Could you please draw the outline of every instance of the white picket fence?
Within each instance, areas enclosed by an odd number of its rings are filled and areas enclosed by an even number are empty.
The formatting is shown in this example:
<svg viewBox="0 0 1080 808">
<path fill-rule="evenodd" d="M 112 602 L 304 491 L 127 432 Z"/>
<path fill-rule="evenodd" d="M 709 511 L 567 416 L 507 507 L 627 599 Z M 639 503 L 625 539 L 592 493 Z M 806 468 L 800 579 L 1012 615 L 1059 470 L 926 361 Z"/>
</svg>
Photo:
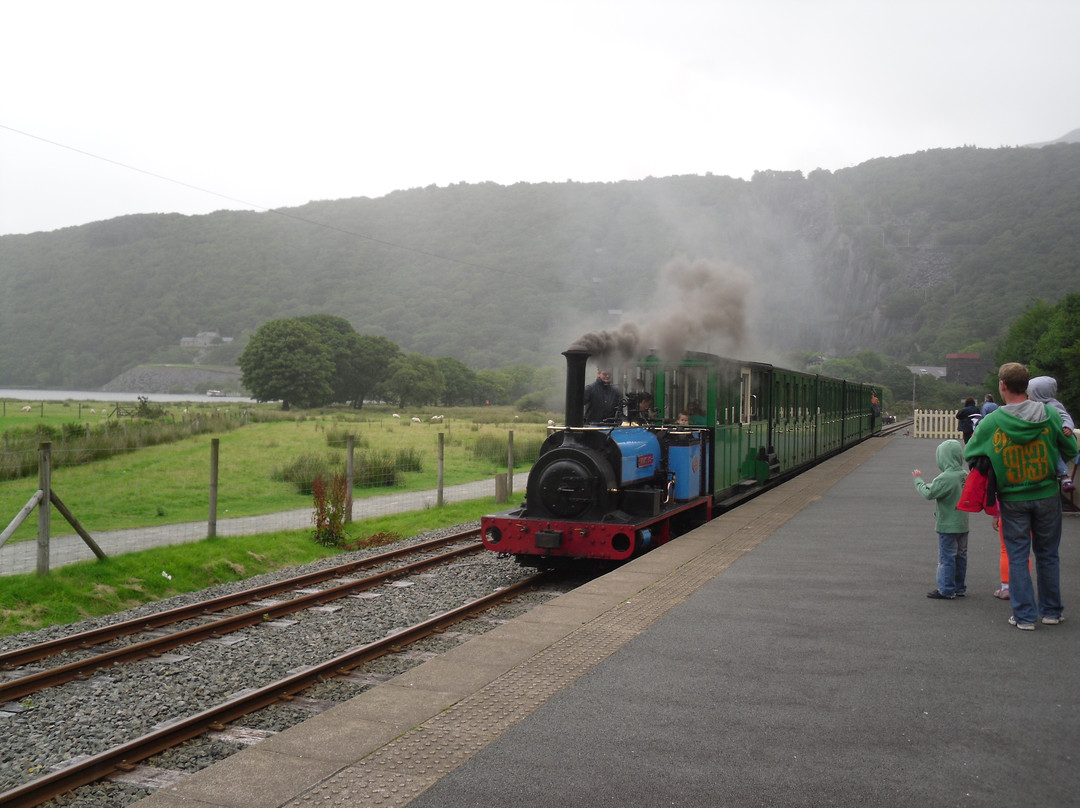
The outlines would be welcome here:
<svg viewBox="0 0 1080 808">
<path fill-rule="evenodd" d="M 962 440 L 962 436 L 959 430 L 955 411 L 929 410 L 921 410 L 915 409 L 912 436 L 917 438 L 952 439 Z"/>
</svg>

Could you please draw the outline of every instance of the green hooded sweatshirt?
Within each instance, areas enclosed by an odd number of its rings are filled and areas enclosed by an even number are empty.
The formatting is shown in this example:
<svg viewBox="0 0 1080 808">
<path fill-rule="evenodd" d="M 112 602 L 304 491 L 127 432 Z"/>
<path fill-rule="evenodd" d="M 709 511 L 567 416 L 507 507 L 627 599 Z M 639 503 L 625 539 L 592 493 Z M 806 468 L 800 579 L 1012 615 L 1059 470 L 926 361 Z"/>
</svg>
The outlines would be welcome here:
<svg viewBox="0 0 1080 808">
<path fill-rule="evenodd" d="M 969 531 L 968 513 L 955 508 L 960 499 L 967 473 L 963 467 L 964 446 L 957 440 L 945 440 L 936 449 L 936 461 L 941 472 L 929 485 L 920 477 L 913 478 L 915 487 L 926 499 L 935 500 L 936 531 L 946 533 L 965 533 Z"/>
<path fill-rule="evenodd" d="M 1028 400 L 1000 407 L 981 420 L 965 448 L 964 457 L 969 460 L 982 454 L 990 458 L 995 473 L 998 498 L 1002 501 L 1027 501 L 1059 495 L 1056 471 L 1059 454 L 1072 458 L 1077 452 L 1076 439 L 1064 434 L 1061 416 L 1056 409 L 1041 402 Z"/>
</svg>

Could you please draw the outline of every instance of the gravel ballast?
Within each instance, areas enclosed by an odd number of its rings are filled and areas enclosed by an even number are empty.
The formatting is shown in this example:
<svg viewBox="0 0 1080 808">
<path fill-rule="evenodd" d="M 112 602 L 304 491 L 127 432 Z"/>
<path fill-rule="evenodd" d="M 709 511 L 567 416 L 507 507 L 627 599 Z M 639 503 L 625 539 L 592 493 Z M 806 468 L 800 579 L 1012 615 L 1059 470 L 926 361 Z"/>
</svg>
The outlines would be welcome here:
<svg viewBox="0 0 1080 808">
<path fill-rule="evenodd" d="M 263 686 L 295 672 L 449 610 L 529 576 L 534 571 L 486 551 L 430 571 L 395 580 L 368 591 L 211 640 L 176 648 L 164 655 L 103 670 L 85 680 L 69 682 L 0 706 L 0 793 L 30 781 L 75 758 L 97 754 L 110 747 L 148 733 L 164 724 L 214 706 L 238 691 Z M 328 680 L 308 690 L 296 702 L 270 707 L 234 722 L 255 734 L 281 731 L 398 673 L 462 641 L 457 631 L 423 641 L 399 654 L 374 661 L 345 679 Z M 14 649 L 241 590 L 385 551 L 378 547 L 146 605 L 114 615 L 0 639 L 0 650 Z M 242 748 L 251 738 L 237 740 L 229 732 L 205 734 L 150 761 L 159 770 L 196 771 Z M 49 804 L 60 806 L 125 806 L 151 792 L 136 785 L 106 781 L 84 787 Z M 510 617 L 558 593 L 541 591 L 498 609 Z M 424 534 L 407 540 L 409 544 L 457 532 L 476 523 Z M 494 624 L 490 618 L 463 623 L 459 631 L 477 633 Z M 41 663 L 54 666 L 59 658 Z"/>
</svg>

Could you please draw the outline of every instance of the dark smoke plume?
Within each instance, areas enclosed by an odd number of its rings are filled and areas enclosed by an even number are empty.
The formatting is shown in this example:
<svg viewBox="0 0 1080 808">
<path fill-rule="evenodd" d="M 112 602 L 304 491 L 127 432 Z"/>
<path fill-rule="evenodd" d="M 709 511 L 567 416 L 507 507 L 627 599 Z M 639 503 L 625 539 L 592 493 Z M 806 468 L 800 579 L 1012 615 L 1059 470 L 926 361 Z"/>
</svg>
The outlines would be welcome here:
<svg viewBox="0 0 1080 808">
<path fill-rule="evenodd" d="M 741 347 L 746 337 L 746 312 L 751 283 L 747 272 L 729 264 L 700 259 L 692 263 L 679 257 L 667 265 L 662 274 L 663 294 L 658 296 L 672 301 L 654 315 L 647 316 L 641 324 L 627 320 L 614 329 L 588 333 L 577 339 L 570 348 L 589 351 L 595 358 L 629 359 L 655 349 L 660 356 L 670 359 L 680 358 L 687 350 L 712 350 Z"/>
</svg>

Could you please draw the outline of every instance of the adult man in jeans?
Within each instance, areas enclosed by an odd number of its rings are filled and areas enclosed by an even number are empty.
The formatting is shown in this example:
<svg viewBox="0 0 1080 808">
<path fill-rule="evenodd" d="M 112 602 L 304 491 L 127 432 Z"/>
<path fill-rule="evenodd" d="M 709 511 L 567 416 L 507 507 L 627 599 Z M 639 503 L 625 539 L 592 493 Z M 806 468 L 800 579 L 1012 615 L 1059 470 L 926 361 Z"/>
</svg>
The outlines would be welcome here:
<svg viewBox="0 0 1080 808">
<path fill-rule="evenodd" d="M 1026 392 L 1030 374 L 1024 364 L 1008 363 L 999 368 L 999 393 L 1005 404 L 984 417 L 964 451 L 965 460 L 982 455 L 990 457 L 995 475 L 1004 540 L 1009 560 L 1009 589 L 1012 612 L 1009 623 L 1022 630 L 1033 630 L 1039 616 L 1045 625 L 1056 625 L 1064 620 L 1060 588 L 1059 548 L 1062 525 L 1062 509 L 1056 474 L 1058 455 L 1075 456 L 1077 449 L 1076 438 L 1066 436 L 1060 414 L 1052 407 L 1028 399 Z M 1038 609 L 1027 562 L 1032 551 L 1035 555 L 1038 595 Z"/>
</svg>

